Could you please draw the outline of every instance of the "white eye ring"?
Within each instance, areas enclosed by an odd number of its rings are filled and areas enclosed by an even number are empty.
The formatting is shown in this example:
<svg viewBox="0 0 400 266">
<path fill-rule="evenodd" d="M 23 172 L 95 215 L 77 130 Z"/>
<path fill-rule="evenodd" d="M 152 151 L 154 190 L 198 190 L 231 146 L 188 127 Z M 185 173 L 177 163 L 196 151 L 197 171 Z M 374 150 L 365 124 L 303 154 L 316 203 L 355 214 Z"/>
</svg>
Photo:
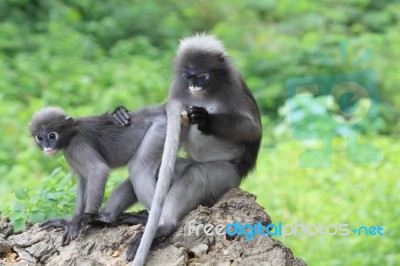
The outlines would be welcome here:
<svg viewBox="0 0 400 266">
<path fill-rule="evenodd" d="M 210 79 L 209 78 L 209 74 L 207 73 L 202 73 L 198 75 L 198 78 L 204 78 L 206 80 Z"/>
<path fill-rule="evenodd" d="M 35 139 L 37 143 L 41 143 L 43 141 L 43 137 L 39 135 L 35 135 Z"/>
<path fill-rule="evenodd" d="M 57 132 L 51 132 L 49 133 L 48 133 L 47 137 L 49 138 L 47 139 L 54 140 L 58 140 L 58 136 L 59 137 Z"/>
</svg>

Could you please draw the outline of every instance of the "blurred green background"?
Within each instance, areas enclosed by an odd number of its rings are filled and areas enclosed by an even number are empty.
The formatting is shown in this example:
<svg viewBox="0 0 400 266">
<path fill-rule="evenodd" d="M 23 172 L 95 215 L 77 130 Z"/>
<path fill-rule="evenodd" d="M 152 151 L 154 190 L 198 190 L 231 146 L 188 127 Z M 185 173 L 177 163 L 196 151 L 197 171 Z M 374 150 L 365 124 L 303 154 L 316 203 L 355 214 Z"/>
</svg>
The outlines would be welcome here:
<svg viewBox="0 0 400 266">
<path fill-rule="evenodd" d="M 263 117 L 264 135 L 257 168 L 241 187 L 257 195 L 258 201 L 271 216 L 274 223 L 295 224 L 349 224 L 350 228 L 379 225 L 384 228 L 384 236 L 303 236 L 290 236 L 282 240 L 295 254 L 312 265 L 397 265 L 400 261 L 400 202 L 398 194 L 400 183 L 395 179 L 400 163 L 399 151 L 400 63 L 400 5 L 398 1 L 351 0 L 347 1 L 236 0 L 230 1 L 190 1 L 56 0 L 1 0 L 0 6 L 0 122 L 2 133 L 0 137 L 0 215 L 11 217 L 16 228 L 22 228 L 26 218 L 36 223 L 50 217 L 71 215 L 75 184 L 61 155 L 56 158 L 45 158 L 35 146 L 27 130 L 33 112 L 44 106 L 61 106 L 72 116 L 99 114 L 123 104 L 131 109 L 165 102 L 172 74 L 171 65 L 179 39 L 203 30 L 215 34 L 221 39 L 257 99 Z M 331 123 L 333 113 L 346 120 L 354 114 L 353 109 L 366 108 L 365 99 L 354 101 L 324 95 L 287 98 L 287 82 L 297 78 L 368 71 L 374 73 L 379 100 L 361 122 L 348 127 L 339 122 Z M 358 142 L 375 148 L 376 159 L 367 161 L 371 154 L 358 150 L 352 151 L 348 136 L 356 136 Z M 108 185 L 108 192 L 126 176 L 125 170 L 117 170 Z M 322 156 L 301 157 L 307 150 L 325 147 L 329 147 Z M 326 167 L 300 167 L 300 157 L 306 165 L 320 166 L 332 159 Z M 351 158 L 365 158 L 364 163 L 355 163 Z"/>
</svg>

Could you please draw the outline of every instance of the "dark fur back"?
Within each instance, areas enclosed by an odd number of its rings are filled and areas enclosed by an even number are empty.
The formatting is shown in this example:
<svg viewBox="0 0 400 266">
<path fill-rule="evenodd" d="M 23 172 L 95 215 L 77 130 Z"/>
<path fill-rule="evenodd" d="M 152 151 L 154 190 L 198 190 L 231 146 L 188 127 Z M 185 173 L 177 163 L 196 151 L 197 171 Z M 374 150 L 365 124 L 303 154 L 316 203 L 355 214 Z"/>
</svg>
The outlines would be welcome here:
<svg viewBox="0 0 400 266">
<path fill-rule="evenodd" d="M 29 128 L 32 135 L 45 128 L 49 131 L 55 131 L 59 133 L 60 139 L 63 143 L 62 149 L 67 147 L 73 138 L 75 145 L 82 143 L 88 144 L 100 154 L 108 165 L 112 168 L 123 166 L 131 159 L 152 122 L 155 117 L 165 117 L 165 110 L 162 105 L 157 107 L 149 107 L 130 113 L 131 121 L 131 125 L 127 127 L 119 126 L 115 125 L 111 120 L 108 114 L 87 117 L 71 118 L 68 119 L 64 111 L 58 108 L 50 107 L 44 108 L 37 112 L 33 117 Z"/>
</svg>

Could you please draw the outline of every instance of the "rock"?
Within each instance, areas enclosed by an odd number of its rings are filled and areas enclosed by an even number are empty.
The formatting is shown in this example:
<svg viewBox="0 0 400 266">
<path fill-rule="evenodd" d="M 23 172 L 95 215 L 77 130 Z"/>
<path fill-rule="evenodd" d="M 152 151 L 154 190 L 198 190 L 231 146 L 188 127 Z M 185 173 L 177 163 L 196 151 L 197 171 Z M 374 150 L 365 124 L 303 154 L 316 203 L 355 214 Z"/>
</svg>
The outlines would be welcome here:
<svg viewBox="0 0 400 266">
<path fill-rule="evenodd" d="M 267 235 L 263 236 L 254 236 L 251 240 L 247 240 L 245 235 L 228 236 L 225 231 L 226 224 L 237 222 L 243 224 L 255 224 L 259 222 L 265 226 L 271 223 L 271 219 L 261 206 L 255 202 L 255 196 L 238 189 L 233 189 L 228 192 L 212 207 L 199 206 L 185 217 L 176 231 L 169 237 L 154 244 L 147 261 L 146 265 L 268 265 L 302 266 L 307 264 L 303 261 L 294 257 L 291 251 L 280 242 Z M 67 246 L 61 247 L 62 230 L 54 229 L 47 231 L 41 229 L 35 224 L 32 228 L 18 235 L 7 236 L 0 236 L 0 256 L 9 265 L 78 265 L 87 266 L 108 265 L 112 266 L 131 265 L 125 261 L 125 251 L 130 240 L 144 228 L 140 225 L 133 226 L 103 227 L 90 227 L 77 240 L 73 241 Z"/>
<path fill-rule="evenodd" d="M 5 218 L 1 218 L 0 221 L 0 234 L 5 235 L 3 236 L 7 237 L 13 234 L 13 228 L 10 223 L 9 219 Z"/>
</svg>

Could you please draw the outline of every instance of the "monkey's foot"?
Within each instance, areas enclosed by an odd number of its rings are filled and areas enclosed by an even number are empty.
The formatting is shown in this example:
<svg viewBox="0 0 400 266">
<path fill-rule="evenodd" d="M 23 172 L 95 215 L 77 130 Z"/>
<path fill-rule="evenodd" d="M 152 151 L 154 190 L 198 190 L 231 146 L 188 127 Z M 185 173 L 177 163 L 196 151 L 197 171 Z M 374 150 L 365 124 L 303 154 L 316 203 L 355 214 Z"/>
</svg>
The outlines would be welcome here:
<svg viewBox="0 0 400 266">
<path fill-rule="evenodd" d="M 60 218 L 53 218 L 55 219 L 50 219 L 38 225 L 43 229 L 56 228 L 65 228 L 65 226 L 70 222 L 66 219 Z"/>
<path fill-rule="evenodd" d="M 130 124 L 130 118 L 128 112 L 128 110 L 123 106 L 118 106 L 111 114 L 111 118 L 114 124 L 116 124 L 122 126 L 129 126 Z"/>
<path fill-rule="evenodd" d="M 86 227 L 88 225 L 91 218 L 91 214 L 80 214 L 82 215 L 75 216 L 70 220 L 65 219 L 61 218 L 50 219 L 44 222 L 39 225 L 42 229 L 57 228 L 63 228 L 64 232 L 61 243 L 62 246 L 68 245 L 72 240 L 76 239 L 79 235 Z"/>
<path fill-rule="evenodd" d="M 149 212 L 148 214 L 147 210 L 143 210 L 136 213 L 122 213 L 118 215 L 118 224 L 122 224 L 133 225 L 139 224 L 146 225 L 147 223 Z"/>
<path fill-rule="evenodd" d="M 136 213 L 121 213 L 116 217 L 112 214 L 103 212 L 96 214 L 90 214 L 90 219 L 89 224 L 92 225 L 103 225 L 110 226 L 114 227 L 122 224 L 131 225 L 141 224 L 145 225 L 147 222 L 148 217 L 148 213 L 145 209 Z"/>
<path fill-rule="evenodd" d="M 126 254 L 126 260 L 128 261 L 132 261 L 136 255 L 139 245 L 143 235 L 143 232 L 140 232 L 136 234 L 132 241 L 128 244 L 128 248 Z"/>
<path fill-rule="evenodd" d="M 99 213 L 97 214 L 91 214 L 90 226 L 91 225 L 104 225 L 108 226 L 115 227 L 119 224 L 118 223 L 117 217 L 109 213 Z"/>
</svg>

